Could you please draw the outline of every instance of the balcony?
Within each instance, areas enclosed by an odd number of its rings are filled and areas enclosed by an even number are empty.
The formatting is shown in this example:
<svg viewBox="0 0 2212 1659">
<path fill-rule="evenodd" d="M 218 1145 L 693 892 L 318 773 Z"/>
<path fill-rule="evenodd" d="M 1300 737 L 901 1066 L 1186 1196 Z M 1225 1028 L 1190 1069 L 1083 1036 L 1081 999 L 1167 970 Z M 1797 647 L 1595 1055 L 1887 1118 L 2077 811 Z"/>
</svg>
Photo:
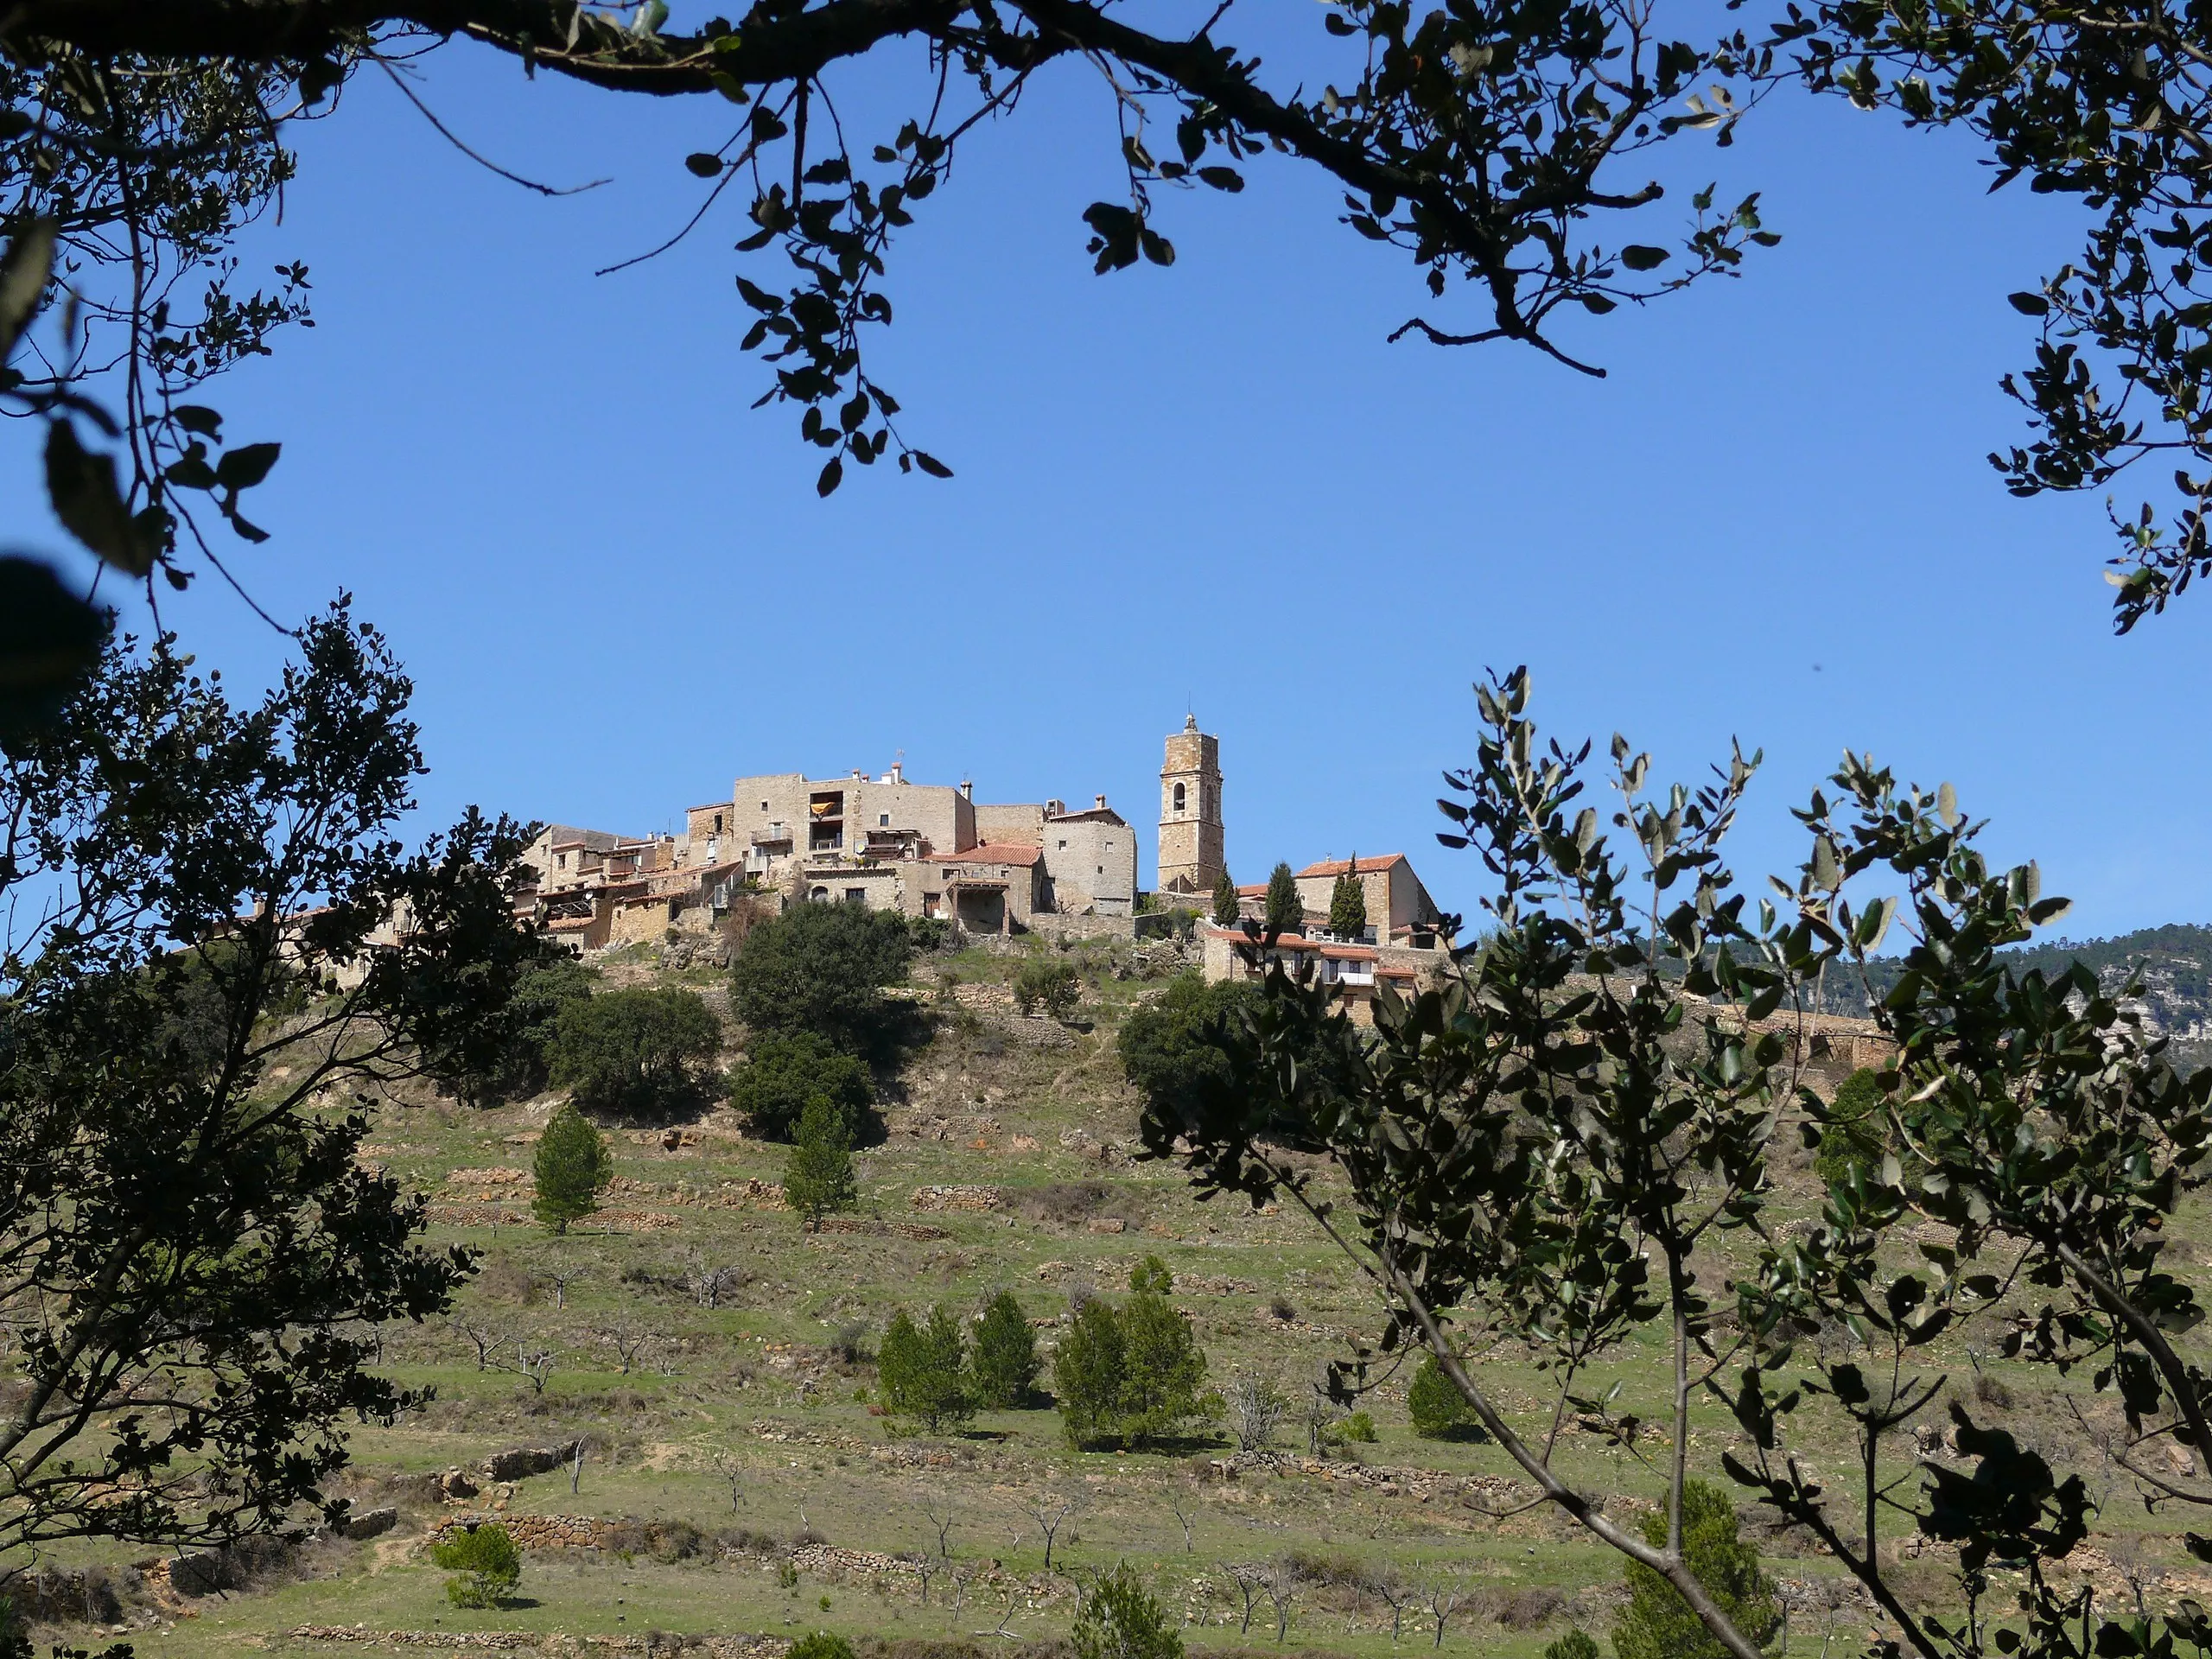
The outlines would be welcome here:
<svg viewBox="0 0 2212 1659">
<path fill-rule="evenodd" d="M 750 833 L 750 843 L 756 847 L 791 844 L 792 834 L 789 825 L 778 823 L 763 829 L 756 829 Z"/>
</svg>

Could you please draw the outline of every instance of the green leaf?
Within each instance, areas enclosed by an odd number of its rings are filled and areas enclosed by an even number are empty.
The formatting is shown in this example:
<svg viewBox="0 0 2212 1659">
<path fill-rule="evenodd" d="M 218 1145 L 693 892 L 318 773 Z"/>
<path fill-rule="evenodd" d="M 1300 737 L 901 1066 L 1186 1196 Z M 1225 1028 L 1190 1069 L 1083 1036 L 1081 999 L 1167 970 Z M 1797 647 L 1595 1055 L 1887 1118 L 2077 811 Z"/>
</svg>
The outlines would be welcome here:
<svg viewBox="0 0 2212 1659">
<path fill-rule="evenodd" d="M 0 743 L 48 728 L 59 716 L 67 698 L 94 667 L 109 625 L 105 614 L 66 587 L 46 564 L 16 555 L 0 556 Z"/>
<path fill-rule="evenodd" d="M 818 476 L 817 486 L 818 496 L 826 498 L 835 492 L 842 482 L 842 456 L 833 456 L 825 465 Z"/>
<path fill-rule="evenodd" d="M 217 483 L 233 491 L 252 487 L 264 480 L 275 464 L 282 449 L 280 443 L 271 442 L 241 446 L 226 452 L 216 467 Z"/>
<path fill-rule="evenodd" d="M 684 164 L 689 171 L 700 178 L 715 178 L 723 171 L 723 163 L 719 157 L 710 153 L 695 152 L 686 156 Z"/>
<path fill-rule="evenodd" d="M 1670 257 L 1669 250 L 1647 245 L 1631 245 L 1620 249 L 1619 257 L 1622 264 L 1632 270 L 1643 271 L 1656 269 Z"/>
<path fill-rule="evenodd" d="M 104 561 L 140 578 L 149 574 L 156 551 L 140 534 L 118 487 L 114 457 L 85 450 L 67 420 L 51 422 L 45 452 L 48 491 L 56 515 L 75 537 Z"/>
<path fill-rule="evenodd" d="M 949 480 L 954 475 L 951 468 L 925 452 L 914 450 L 910 452 L 912 455 L 915 465 L 930 476 Z"/>
<path fill-rule="evenodd" d="M 170 412 L 176 423 L 186 430 L 203 437 L 214 438 L 219 437 L 221 421 L 219 414 L 213 409 L 196 404 L 181 404 L 174 407 Z"/>
<path fill-rule="evenodd" d="M 2028 292 L 2017 292 L 2008 296 L 2008 302 L 2015 310 L 2030 316 L 2042 317 L 2048 315 L 2050 308 L 2047 300 L 2043 295 Z"/>
<path fill-rule="evenodd" d="M 12 239 L 4 256 L 0 257 L 0 364 L 5 363 L 31 321 L 51 276 L 54 257 L 56 230 L 53 221 L 41 218 L 29 224 Z"/>
</svg>

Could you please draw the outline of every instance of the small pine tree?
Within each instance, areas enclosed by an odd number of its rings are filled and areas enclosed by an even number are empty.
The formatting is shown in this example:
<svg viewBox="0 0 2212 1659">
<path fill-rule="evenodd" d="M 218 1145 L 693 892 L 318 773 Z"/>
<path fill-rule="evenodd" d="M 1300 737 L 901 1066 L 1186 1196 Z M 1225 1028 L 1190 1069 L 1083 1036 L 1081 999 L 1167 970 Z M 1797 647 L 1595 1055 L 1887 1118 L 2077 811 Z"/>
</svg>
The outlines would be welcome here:
<svg viewBox="0 0 2212 1659">
<path fill-rule="evenodd" d="M 1600 1659 L 1600 1651 L 1595 1641 L 1580 1628 L 1575 1628 L 1548 1644 L 1543 1651 L 1543 1659 Z"/>
<path fill-rule="evenodd" d="M 1053 1357 L 1054 1391 L 1065 1432 L 1071 1443 L 1081 1448 L 1117 1433 L 1127 1370 L 1127 1350 L 1118 1315 L 1103 1299 L 1094 1298 L 1084 1304 L 1055 1347 Z"/>
<path fill-rule="evenodd" d="M 1408 1410 L 1414 1430 L 1422 1438 L 1443 1440 L 1483 1438 L 1483 1431 L 1471 1407 L 1432 1353 L 1425 1353 L 1408 1389 Z"/>
<path fill-rule="evenodd" d="M 1831 1120 L 1824 1126 L 1815 1160 L 1815 1172 L 1825 1184 L 1847 1182 L 1853 1167 L 1872 1172 L 1880 1163 L 1885 1146 L 1881 1091 L 1876 1072 L 1863 1067 L 1851 1074 L 1840 1087 L 1830 1107 Z"/>
<path fill-rule="evenodd" d="M 855 1659 L 855 1650 L 849 1641 L 842 1636 L 824 1631 L 817 1631 L 797 1640 L 790 1649 L 786 1659 Z"/>
<path fill-rule="evenodd" d="M 784 1185 L 786 1203 L 801 1215 L 809 1230 L 817 1230 L 823 1216 L 854 1208 L 857 1195 L 843 1112 L 825 1096 L 817 1096 L 809 1100 L 801 1115 L 793 1147 L 787 1160 Z"/>
<path fill-rule="evenodd" d="M 1338 877 L 1332 887 L 1329 917 L 1330 930 L 1341 938 L 1355 938 L 1366 928 L 1367 918 L 1363 889 L 1357 874 L 1357 859 L 1355 852 L 1347 873 Z"/>
<path fill-rule="evenodd" d="M 1241 908 L 1236 889 L 1230 874 L 1224 867 L 1217 881 L 1212 894 L 1211 920 L 1217 925 L 1225 927 L 1234 925 L 1241 916 Z"/>
<path fill-rule="evenodd" d="M 1157 1256 L 1147 1256 L 1132 1271 L 1132 1294 L 1118 1314 L 1125 1359 L 1125 1373 L 1119 1405 L 1122 1433 L 1139 1441 L 1167 1435 L 1191 1420 L 1207 1414 L 1207 1402 L 1201 1395 L 1208 1363 L 1188 1319 L 1167 1300 L 1173 1276 Z"/>
<path fill-rule="evenodd" d="M 538 1221 L 558 1233 L 566 1233 L 570 1224 L 596 1211 L 599 1196 L 612 1178 L 612 1159 L 602 1135 L 571 1104 L 556 1110 L 540 1136 L 534 1158 L 535 1193 L 532 1208 Z"/>
<path fill-rule="evenodd" d="M 503 1606 L 518 1585 L 522 1569 L 519 1553 L 506 1529 L 497 1523 L 483 1523 L 468 1528 L 456 1537 L 434 1546 L 431 1553 L 434 1564 L 455 1574 L 445 1585 L 448 1600 L 458 1608 L 489 1608 Z"/>
<path fill-rule="evenodd" d="M 1033 1332 L 1013 1293 L 1002 1289 L 988 1301 L 977 1325 L 970 1371 L 977 1402 L 988 1409 L 1007 1409 L 1020 1406 L 1028 1398 L 1041 1368 Z"/>
<path fill-rule="evenodd" d="M 1179 1633 L 1125 1562 L 1097 1579 L 1087 1594 L 1069 1636 L 1077 1659 L 1181 1659 L 1185 1649 Z"/>
<path fill-rule="evenodd" d="M 947 1422 L 966 1420 L 975 1409 L 966 1372 L 964 1344 L 957 1320 L 941 1305 L 932 1310 L 926 1325 L 918 1325 L 902 1310 L 894 1316 L 878 1351 L 883 1407 L 892 1414 L 918 1419 L 934 1434 Z"/>
<path fill-rule="evenodd" d="M 1287 862 L 1279 862 L 1270 875 L 1266 899 L 1264 928 L 1270 934 L 1300 932 L 1304 923 L 1303 903 L 1297 888 L 1294 874 Z"/>
<path fill-rule="evenodd" d="M 1756 1550 L 1738 1538 L 1738 1520 L 1732 1503 L 1724 1492 L 1700 1480 L 1689 1479 L 1682 1488 L 1683 1555 L 1689 1570 L 1738 1630 L 1755 1644 L 1764 1648 L 1779 1630 L 1781 1621 L 1771 1584 L 1760 1569 Z M 1616 1622 L 1611 1638 L 1618 1659 L 1728 1659 L 1727 1651 L 1663 1576 L 1648 1567 L 1631 1561 L 1625 1571 L 1630 1599 Z M 1663 1510 L 1643 1518 L 1642 1530 L 1647 1541 L 1659 1547 L 1667 1541 L 1667 1517 Z"/>
</svg>

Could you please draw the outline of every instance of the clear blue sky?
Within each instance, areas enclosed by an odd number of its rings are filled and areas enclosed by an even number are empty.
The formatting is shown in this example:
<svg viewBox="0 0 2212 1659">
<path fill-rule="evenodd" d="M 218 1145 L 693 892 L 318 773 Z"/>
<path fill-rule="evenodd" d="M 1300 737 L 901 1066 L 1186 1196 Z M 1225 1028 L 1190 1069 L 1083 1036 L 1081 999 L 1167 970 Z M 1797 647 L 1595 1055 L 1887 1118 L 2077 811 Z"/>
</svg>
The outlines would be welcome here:
<svg viewBox="0 0 2212 1659">
<path fill-rule="evenodd" d="M 1336 226 L 1333 193 L 1279 159 L 1255 162 L 1246 194 L 1167 200 L 1178 265 L 1094 277 L 1078 213 L 1118 184 L 1109 110 L 1085 70 L 1063 67 L 1010 123 L 983 132 L 893 256 L 898 323 L 872 347 L 912 437 L 958 469 L 951 483 L 858 472 L 825 504 L 789 409 L 750 411 L 765 371 L 742 353 L 728 217 L 657 263 L 601 279 L 593 268 L 658 241 L 696 199 L 680 158 L 724 137 L 728 105 L 622 99 L 549 79 L 463 44 L 430 58 L 424 92 L 462 136 L 512 167 L 559 183 L 611 175 L 607 188 L 549 202 L 458 156 L 375 74 L 359 77 L 336 117 L 308 130 L 283 223 L 256 232 L 247 257 L 310 264 L 319 322 L 219 388 L 232 438 L 281 437 L 285 454 L 253 512 L 276 536 L 235 566 L 272 612 L 296 617 L 348 586 L 411 665 L 433 772 L 421 791 L 431 818 L 468 804 L 621 830 L 660 829 L 745 772 L 888 766 L 1008 801 L 1106 794 L 1151 836 L 1161 741 L 1191 706 L 1223 745 L 1231 868 L 1253 881 L 1276 861 L 1405 849 L 1446 906 L 1472 908 L 1479 869 L 1433 844 L 1438 772 L 1471 753 L 1474 679 L 1485 665 L 1531 664 L 1544 723 L 1572 738 L 1625 730 L 1670 775 L 1696 779 L 1736 734 L 1768 757 L 1733 861 L 1752 876 L 1800 855 L 1788 813 L 1850 745 L 1927 782 L 1952 779 L 2003 856 L 2038 855 L 2075 936 L 2211 915 L 2202 666 L 2212 591 L 2120 641 L 2110 637 L 2101 500 L 2012 501 L 1982 459 L 2019 431 L 1996 381 L 2030 353 L 2029 327 L 2003 301 L 2072 251 L 2070 209 L 2017 191 L 1989 198 L 1968 148 L 1832 105 L 1772 106 L 1732 151 L 1690 153 L 1670 180 L 1759 188 L 1783 243 L 1738 281 L 1568 331 L 1612 372 L 1596 383 L 1508 346 L 1448 352 L 1383 339 L 1422 299 L 1408 264 Z M 279 644 L 210 580 L 174 612 L 204 658 L 251 680 L 267 674 Z M 9 435 L 6 541 L 58 547 L 35 490 L 34 434 Z M 846 120 L 888 131 L 906 105 L 889 64 L 845 83 Z M 1637 240 L 1688 213 L 1681 187 Z"/>
</svg>

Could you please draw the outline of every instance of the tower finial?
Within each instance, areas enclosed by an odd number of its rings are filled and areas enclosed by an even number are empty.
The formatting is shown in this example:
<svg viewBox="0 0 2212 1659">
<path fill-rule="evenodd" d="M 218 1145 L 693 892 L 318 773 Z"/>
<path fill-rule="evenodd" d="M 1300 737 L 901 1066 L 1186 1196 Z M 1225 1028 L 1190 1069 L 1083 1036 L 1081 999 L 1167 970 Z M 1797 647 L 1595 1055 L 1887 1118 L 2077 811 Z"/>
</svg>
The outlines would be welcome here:
<svg viewBox="0 0 2212 1659">
<path fill-rule="evenodd" d="M 1184 731 L 1190 733 L 1196 733 L 1198 729 L 1194 712 L 1187 713 Z"/>
</svg>

